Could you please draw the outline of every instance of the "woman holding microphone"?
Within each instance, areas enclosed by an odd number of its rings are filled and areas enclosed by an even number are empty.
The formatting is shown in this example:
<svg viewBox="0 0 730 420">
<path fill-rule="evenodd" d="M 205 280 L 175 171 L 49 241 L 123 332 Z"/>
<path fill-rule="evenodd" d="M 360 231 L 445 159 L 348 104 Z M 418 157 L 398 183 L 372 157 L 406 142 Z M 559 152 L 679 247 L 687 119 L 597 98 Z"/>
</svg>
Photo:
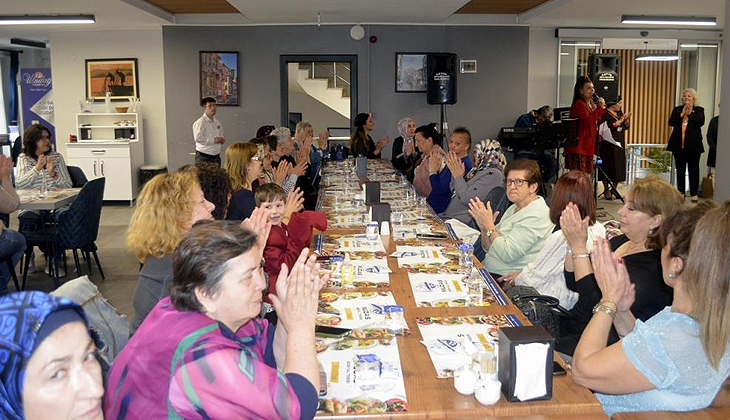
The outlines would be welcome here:
<svg viewBox="0 0 730 420">
<path fill-rule="evenodd" d="M 598 129 L 598 124 L 601 120 L 606 110 L 606 104 L 604 99 L 596 96 L 596 102 L 594 105 L 595 88 L 590 78 L 586 76 L 580 76 L 575 84 L 573 101 L 570 113 L 570 118 L 578 119 L 578 145 L 566 147 L 566 168 L 570 170 L 578 170 L 592 174 L 593 170 L 593 157 L 596 151 L 596 145 Z"/>
</svg>

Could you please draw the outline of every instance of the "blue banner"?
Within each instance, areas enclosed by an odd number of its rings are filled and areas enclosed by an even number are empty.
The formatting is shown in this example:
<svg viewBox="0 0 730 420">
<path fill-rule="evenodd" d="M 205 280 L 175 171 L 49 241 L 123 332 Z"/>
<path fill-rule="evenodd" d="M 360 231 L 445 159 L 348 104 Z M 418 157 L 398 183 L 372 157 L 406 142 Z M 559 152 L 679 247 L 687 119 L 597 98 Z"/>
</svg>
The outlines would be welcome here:
<svg viewBox="0 0 730 420">
<path fill-rule="evenodd" d="M 23 129 L 28 127 L 36 121 L 46 127 L 50 130 L 53 143 L 55 147 L 56 142 L 54 112 L 54 104 L 52 94 L 52 77 L 50 68 L 20 69 L 20 79 L 22 103 Z"/>
</svg>

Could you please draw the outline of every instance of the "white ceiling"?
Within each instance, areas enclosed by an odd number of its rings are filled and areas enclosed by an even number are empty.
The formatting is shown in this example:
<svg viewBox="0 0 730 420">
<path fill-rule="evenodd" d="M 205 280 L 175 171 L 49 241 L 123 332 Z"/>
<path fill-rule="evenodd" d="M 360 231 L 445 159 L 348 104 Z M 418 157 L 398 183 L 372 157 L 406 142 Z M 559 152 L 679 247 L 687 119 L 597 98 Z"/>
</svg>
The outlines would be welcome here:
<svg viewBox="0 0 730 420">
<path fill-rule="evenodd" d="M 718 26 L 712 29 L 723 29 L 726 0 L 562 0 L 553 0 L 523 14 L 527 17 L 519 21 L 540 27 L 589 27 L 638 28 L 640 25 L 622 25 L 620 21 L 622 15 L 667 15 L 717 17 Z M 702 27 L 693 26 L 688 28 L 698 29 Z"/>
<path fill-rule="evenodd" d="M 552 0 L 520 15 L 453 15 L 467 0 L 227 0 L 243 15 L 172 15 L 157 8 L 157 13 L 149 13 L 156 8 L 140 0 L 3 0 L 2 14 L 25 14 L 82 13 L 96 15 L 97 24 L 90 25 L 0 26 L 0 46 L 8 45 L 11 37 L 25 38 L 42 41 L 48 41 L 50 30 L 88 30 L 91 38 L 94 30 L 147 28 L 178 24 L 218 25 L 225 24 L 314 24 L 318 10 L 322 17 L 322 24 L 345 23 L 480 24 L 525 25 L 546 28 L 637 28 L 630 25 L 620 25 L 620 16 L 625 14 L 698 15 L 716 17 L 719 25 L 712 30 L 721 30 L 724 24 L 725 0 Z"/>
</svg>

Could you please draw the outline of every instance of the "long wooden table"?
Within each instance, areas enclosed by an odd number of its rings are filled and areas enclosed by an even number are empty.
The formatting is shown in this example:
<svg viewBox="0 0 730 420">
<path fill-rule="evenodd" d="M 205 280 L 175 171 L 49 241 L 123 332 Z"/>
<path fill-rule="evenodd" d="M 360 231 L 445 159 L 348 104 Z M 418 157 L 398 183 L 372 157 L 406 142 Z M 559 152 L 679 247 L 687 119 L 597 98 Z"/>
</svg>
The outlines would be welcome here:
<svg viewBox="0 0 730 420">
<path fill-rule="evenodd" d="M 320 418 L 367 418 L 371 417 L 386 418 L 513 418 L 546 419 L 555 418 L 605 419 L 600 403 L 587 388 L 576 385 L 569 375 L 553 377 L 553 395 L 551 400 L 515 403 L 507 401 L 503 395 L 498 403 L 491 406 L 484 406 L 478 403 L 473 395 L 467 396 L 458 393 L 453 386 L 453 379 L 438 379 L 434 368 L 426 348 L 421 343 L 421 336 L 414 318 L 424 316 L 440 316 L 512 314 L 518 317 L 526 326 L 529 322 L 511 301 L 507 306 L 469 307 L 451 308 L 417 307 L 406 271 L 398 267 L 397 259 L 388 256 L 388 264 L 391 270 L 389 288 L 398 304 L 404 307 L 407 321 L 411 334 L 397 338 L 409 409 L 408 412 L 377 415 L 319 415 Z M 346 234 L 361 233 L 363 229 L 329 229 L 324 234 Z M 383 243 L 389 255 L 396 250 L 396 242 L 383 235 Z"/>
</svg>

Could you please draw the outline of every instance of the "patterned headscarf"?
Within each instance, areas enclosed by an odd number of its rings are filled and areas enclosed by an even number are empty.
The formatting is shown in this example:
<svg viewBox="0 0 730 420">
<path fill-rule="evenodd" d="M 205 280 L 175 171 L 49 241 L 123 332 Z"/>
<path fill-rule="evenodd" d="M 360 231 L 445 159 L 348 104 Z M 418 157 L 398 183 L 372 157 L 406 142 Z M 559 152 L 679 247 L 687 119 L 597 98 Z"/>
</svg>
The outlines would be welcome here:
<svg viewBox="0 0 730 420">
<path fill-rule="evenodd" d="M 478 171 L 485 168 L 495 168 L 501 170 L 506 166 L 506 159 L 501 150 L 501 145 L 497 140 L 485 139 L 474 145 L 473 150 L 473 167 L 466 176 L 466 180 L 472 179 L 477 172 Z"/>
<path fill-rule="evenodd" d="M 0 297 L 0 418 L 18 420 L 24 419 L 22 392 L 27 361 L 31 356 L 37 340 L 39 331 L 41 327 L 50 314 L 67 309 L 74 309 L 78 311 L 82 319 L 86 322 L 86 318 L 80 306 L 69 299 L 56 297 L 36 291 L 14 293 Z"/>
<path fill-rule="evenodd" d="M 412 118 L 408 117 L 401 119 L 398 123 L 398 131 L 401 137 L 403 138 L 404 142 L 406 141 L 413 140 L 414 136 L 413 135 L 409 136 L 408 137 L 407 130 L 408 124 L 411 122 L 415 122 Z"/>
</svg>

